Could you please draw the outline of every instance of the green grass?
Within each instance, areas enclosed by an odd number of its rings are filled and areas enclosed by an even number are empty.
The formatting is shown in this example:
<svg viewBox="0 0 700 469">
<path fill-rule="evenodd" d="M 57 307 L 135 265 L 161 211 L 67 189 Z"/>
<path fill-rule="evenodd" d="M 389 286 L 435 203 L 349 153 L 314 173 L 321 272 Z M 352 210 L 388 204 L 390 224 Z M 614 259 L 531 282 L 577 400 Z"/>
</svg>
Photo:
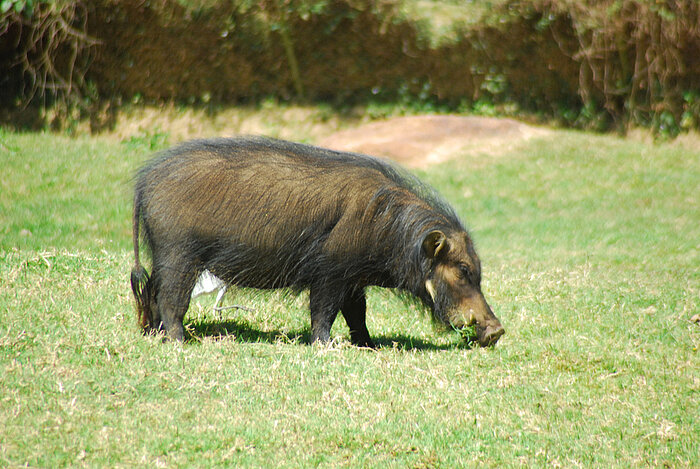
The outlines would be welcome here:
<svg viewBox="0 0 700 469">
<path fill-rule="evenodd" d="M 440 333 L 414 308 L 379 288 L 369 295 L 368 327 L 381 347 L 375 352 L 349 346 L 347 327 L 338 319 L 330 346 L 310 346 L 306 296 L 240 291 L 228 295 L 225 303 L 252 306 L 256 311 L 228 310 L 220 318 L 211 312 L 212 298 L 194 301 L 186 322 L 192 339 L 184 345 L 162 343 L 157 337 L 142 337 L 137 331 L 128 281 L 132 260 L 130 249 L 131 173 L 162 140 L 136 140 L 0 133 L 0 158 L 3 164 L 0 210 L 0 466 L 65 467 L 186 467 L 190 466 L 315 467 L 697 467 L 700 406 L 699 327 L 688 320 L 699 310 L 700 151 L 691 145 L 646 143 L 581 133 L 557 132 L 498 156 L 473 155 L 420 172 L 454 204 L 475 236 L 484 268 L 484 291 L 508 332 L 494 349 L 468 349 L 455 333 Z"/>
</svg>

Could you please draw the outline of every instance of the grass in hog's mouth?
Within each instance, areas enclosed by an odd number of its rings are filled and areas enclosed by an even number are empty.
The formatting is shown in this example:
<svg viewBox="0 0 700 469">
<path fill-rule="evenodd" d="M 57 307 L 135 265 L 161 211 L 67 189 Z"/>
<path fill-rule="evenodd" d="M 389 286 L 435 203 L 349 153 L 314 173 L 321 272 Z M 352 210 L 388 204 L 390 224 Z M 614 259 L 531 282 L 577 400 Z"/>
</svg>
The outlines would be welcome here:
<svg viewBox="0 0 700 469">
<path fill-rule="evenodd" d="M 476 347 L 479 345 L 477 332 L 476 325 L 470 325 L 459 328 L 453 326 L 452 329 L 457 332 L 468 348 Z"/>
</svg>

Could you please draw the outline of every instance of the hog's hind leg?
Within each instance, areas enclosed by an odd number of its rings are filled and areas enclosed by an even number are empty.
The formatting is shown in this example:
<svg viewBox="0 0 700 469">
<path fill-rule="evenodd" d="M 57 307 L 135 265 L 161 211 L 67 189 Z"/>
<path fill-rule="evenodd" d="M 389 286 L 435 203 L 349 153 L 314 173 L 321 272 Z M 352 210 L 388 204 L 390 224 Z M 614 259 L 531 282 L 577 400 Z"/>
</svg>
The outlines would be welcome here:
<svg viewBox="0 0 700 469">
<path fill-rule="evenodd" d="M 184 330 L 183 321 L 189 306 L 192 291 L 196 281 L 197 273 L 192 264 L 180 261 L 159 268 L 160 279 L 157 297 L 158 308 L 163 326 L 169 339 L 181 342 L 184 340 Z"/>
</svg>

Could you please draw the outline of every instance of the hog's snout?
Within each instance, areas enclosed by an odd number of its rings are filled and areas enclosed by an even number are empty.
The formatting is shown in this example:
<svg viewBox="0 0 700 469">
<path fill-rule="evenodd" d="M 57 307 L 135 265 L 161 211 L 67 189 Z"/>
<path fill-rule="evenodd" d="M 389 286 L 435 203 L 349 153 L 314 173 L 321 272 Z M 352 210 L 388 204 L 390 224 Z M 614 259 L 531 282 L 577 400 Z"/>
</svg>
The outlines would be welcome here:
<svg viewBox="0 0 700 469">
<path fill-rule="evenodd" d="M 504 328 L 499 324 L 497 325 L 488 325 L 485 329 L 481 330 L 477 329 L 478 335 L 478 341 L 481 346 L 486 347 L 494 345 L 505 332 Z"/>
<path fill-rule="evenodd" d="M 505 332 L 503 327 L 486 302 L 482 300 L 478 305 L 479 309 L 469 308 L 469 314 L 460 314 L 450 320 L 450 324 L 455 328 L 459 330 L 468 330 L 469 326 L 473 327 L 472 332 L 474 335 L 470 337 L 464 337 L 469 341 L 477 341 L 481 347 L 493 346 Z"/>
</svg>

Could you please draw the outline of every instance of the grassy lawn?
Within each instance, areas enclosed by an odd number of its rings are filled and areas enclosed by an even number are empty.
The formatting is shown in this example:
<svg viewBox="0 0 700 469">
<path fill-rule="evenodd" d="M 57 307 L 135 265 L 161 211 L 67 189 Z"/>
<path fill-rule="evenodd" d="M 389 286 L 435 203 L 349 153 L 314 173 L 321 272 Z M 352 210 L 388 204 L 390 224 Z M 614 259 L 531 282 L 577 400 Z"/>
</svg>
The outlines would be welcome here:
<svg viewBox="0 0 700 469">
<path fill-rule="evenodd" d="M 380 347 L 374 352 L 351 347 L 342 317 L 336 322 L 331 346 L 308 346 L 309 322 L 305 295 L 234 291 L 224 301 L 254 308 L 211 313 L 212 297 L 194 301 L 185 322 L 192 339 L 183 346 L 138 334 L 128 281 L 132 260 L 130 248 L 131 178 L 135 168 L 168 139 L 166 134 L 129 139 L 0 133 L 0 395 L 0 466 L 63 467 L 186 467 L 191 466 L 312 467 L 697 467 L 700 429 L 700 327 L 689 320 L 700 308 L 700 147 L 696 142 L 651 144 L 609 136 L 560 131 L 510 150 L 506 155 L 474 154 L 419 172 L 451 201 L 471 229 L 483 261 L 485 293 L 507 331 L 495 348 L 469 350 L 456 335 L 437 331 L 417 308 L 378 288 L 369 295 L 368 326 Z"/>
</svg>

